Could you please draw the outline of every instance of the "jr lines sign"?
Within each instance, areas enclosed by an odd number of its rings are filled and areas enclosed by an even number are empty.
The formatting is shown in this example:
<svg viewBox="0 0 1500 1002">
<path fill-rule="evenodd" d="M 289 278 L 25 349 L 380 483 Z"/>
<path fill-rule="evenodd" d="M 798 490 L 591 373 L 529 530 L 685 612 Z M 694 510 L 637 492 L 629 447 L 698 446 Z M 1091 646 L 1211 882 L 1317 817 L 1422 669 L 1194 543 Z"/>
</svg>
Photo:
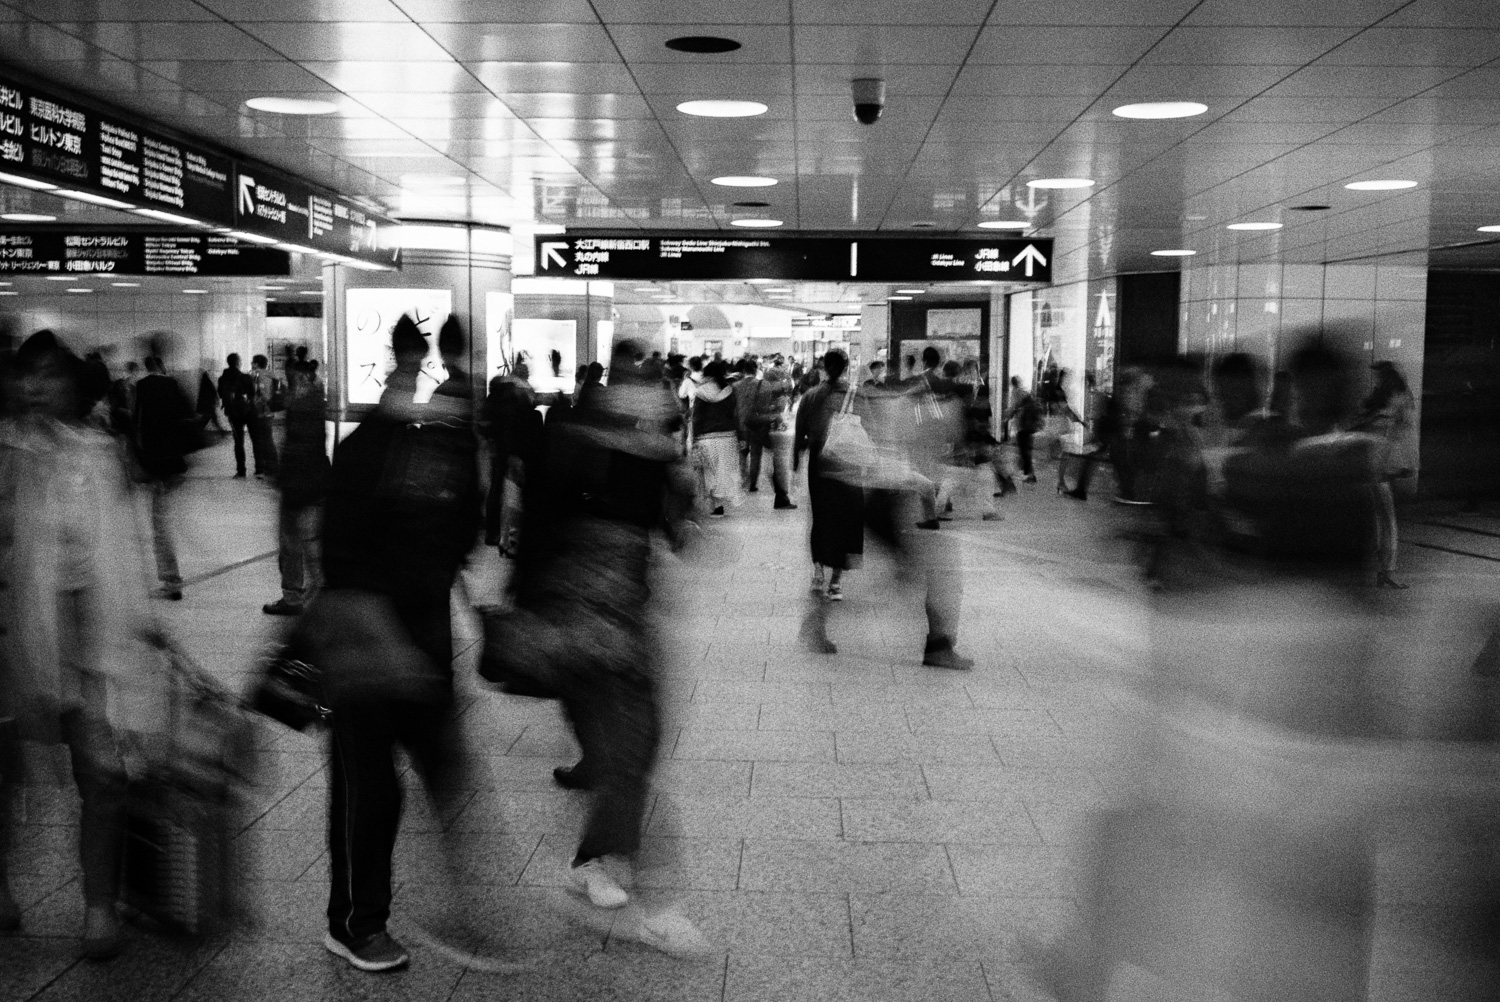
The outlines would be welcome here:
<svg viewBox="0 0 1500 1002">
<path fill-rule="evenodd" d="M 874 236 L 842 237 L 765 237 L 692 233 L 648 235 L 620 232 L 536 237 L 536 274 L 542 276 L 675 281 L 766 278 L 784 280 L 890 282 L 929 282 L 991 280 L 1044 284 L 1051 282 L 1051 239 L 894 238 Z"/>
</svg>

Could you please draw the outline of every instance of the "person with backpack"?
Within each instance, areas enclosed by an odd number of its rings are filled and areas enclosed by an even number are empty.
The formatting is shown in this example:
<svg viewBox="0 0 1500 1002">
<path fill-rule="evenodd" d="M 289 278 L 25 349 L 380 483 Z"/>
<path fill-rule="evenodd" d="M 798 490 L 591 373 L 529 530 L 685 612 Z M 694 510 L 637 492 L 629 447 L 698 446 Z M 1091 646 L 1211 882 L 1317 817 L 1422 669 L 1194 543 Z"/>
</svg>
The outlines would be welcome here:
<svg viewBox="0 0 1500 1002">
<path fill-rule="evenodd" d="M 1044 417 L 1042 409 L 1035 396 L 1023 388 L 1019 376 L 1012 376 L 1010 380 L 1010 403 L 1005 415 L 1005 421 L 1016 420 L 1016 439 L 1020 457 L 1020 469 L 1024 482 L 1033 483 L 1037 482 L 1032 461 L 1032 444 L 1035 434 L 1043 427 Z"/>
<path fill-rule="evenodd" d="M 237 354 L 229 354 L 226 359 L 227 365 L 218 380 L 217 390 L 232 431 L 236 464 L 235 478 L 246 478 L 245 436 L 247 427 L 254 417 L 253 400 L 255 392 L 255 385 L 250 376 L 240 368 L 242 358 Z M 260 454 L 256 452 L 256 474 L 261 475 Z"/>
</svg>

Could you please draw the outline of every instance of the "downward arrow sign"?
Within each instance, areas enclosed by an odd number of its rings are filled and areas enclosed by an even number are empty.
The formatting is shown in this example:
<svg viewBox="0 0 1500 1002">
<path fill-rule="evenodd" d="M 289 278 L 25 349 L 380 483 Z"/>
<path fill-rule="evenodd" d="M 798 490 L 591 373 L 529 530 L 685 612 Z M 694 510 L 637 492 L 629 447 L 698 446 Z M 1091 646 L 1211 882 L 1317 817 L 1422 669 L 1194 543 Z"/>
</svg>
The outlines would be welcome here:
<svg viewBox="0 0 1500 1002">
<path fill-rule="evenodd" d="M 549 270 L 552 262 L 556 263 L 559 268 L 567 268 L 567 262 L 560 252 L 568 247 L 567 242 L 543 242 L 541 246 L 542 252 L 542 270 Z"/>
<path fill-rule="evenodd" d="M 1040 266 L 1047 266 L 1047 259 L 1038 251 L 1034 245 L 1028 244 L 1012 261 L 1013 266 L 1025 263 L 1025 277 L 1033 277 L 1033 263 Z"/>
<path fill-rule="evenodd" d="M 243 214 L 253 216 L 255 212 L 254 196 L 256 185 L 254 178 L 246 175 L 239 175 L 239 211 Z"/>
</svg>

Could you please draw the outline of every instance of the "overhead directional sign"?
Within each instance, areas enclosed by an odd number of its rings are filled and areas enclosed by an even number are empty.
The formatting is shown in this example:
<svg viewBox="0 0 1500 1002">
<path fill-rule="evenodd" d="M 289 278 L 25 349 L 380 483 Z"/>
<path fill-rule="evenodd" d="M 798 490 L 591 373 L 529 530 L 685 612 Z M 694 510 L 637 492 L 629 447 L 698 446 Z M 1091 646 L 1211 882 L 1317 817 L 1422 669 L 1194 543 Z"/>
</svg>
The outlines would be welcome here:
<svg viewBox="0 0 1500 1002">
<path fill-rule="evenodd" d="M 243 243 L 233 238 L 201 233 L 155 232 L 134 228 L 78 230 L 48 229 L 0 231 L 0 274 L 62 275 L 261 276 L 285 276 L 291 274 L 290 255 L 287 251 Z"/>
<path fill-rule="evenodd" d="M 390 224 L 350 200 L 322 192 L 298 180 L 261 168 L 241 166 L 238 176 L 236 211 L 240 229 L 298 246 L 395 264 L 396 252 L 390 240 L 381 241 L 381 224 Z"/>
<path fill-rule="evenodd" d="M 1043 284 L 1051 282 L 1051 239 L 983 238 L 922 239 L 869 236 L 847 237 L 751 237 L 706 235 L 699 233 L 639 235 L 614 233 L 537 237 L 536 272 L 539 276 L 681 281 L 765 278 L 785 280 L 895 282 L 941 282 L 995 280 Z"/>
</svg>

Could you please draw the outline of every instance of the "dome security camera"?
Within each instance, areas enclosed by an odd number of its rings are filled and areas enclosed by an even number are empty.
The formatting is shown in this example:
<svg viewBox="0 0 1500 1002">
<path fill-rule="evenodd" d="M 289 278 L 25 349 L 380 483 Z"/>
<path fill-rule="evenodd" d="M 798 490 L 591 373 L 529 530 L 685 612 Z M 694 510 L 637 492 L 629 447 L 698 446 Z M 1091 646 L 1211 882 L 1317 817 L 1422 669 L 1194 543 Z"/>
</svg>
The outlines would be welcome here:
<svg viewBox="0 0 1500 1002">
<path fill-rule="evenodd" d="M 881 117 L 885 104 L 885 80 L 877 78 L 859 78 L 852 81 L 853 114 L 856 120 L 865 125 L 873 124 Z"/>
</svg>

